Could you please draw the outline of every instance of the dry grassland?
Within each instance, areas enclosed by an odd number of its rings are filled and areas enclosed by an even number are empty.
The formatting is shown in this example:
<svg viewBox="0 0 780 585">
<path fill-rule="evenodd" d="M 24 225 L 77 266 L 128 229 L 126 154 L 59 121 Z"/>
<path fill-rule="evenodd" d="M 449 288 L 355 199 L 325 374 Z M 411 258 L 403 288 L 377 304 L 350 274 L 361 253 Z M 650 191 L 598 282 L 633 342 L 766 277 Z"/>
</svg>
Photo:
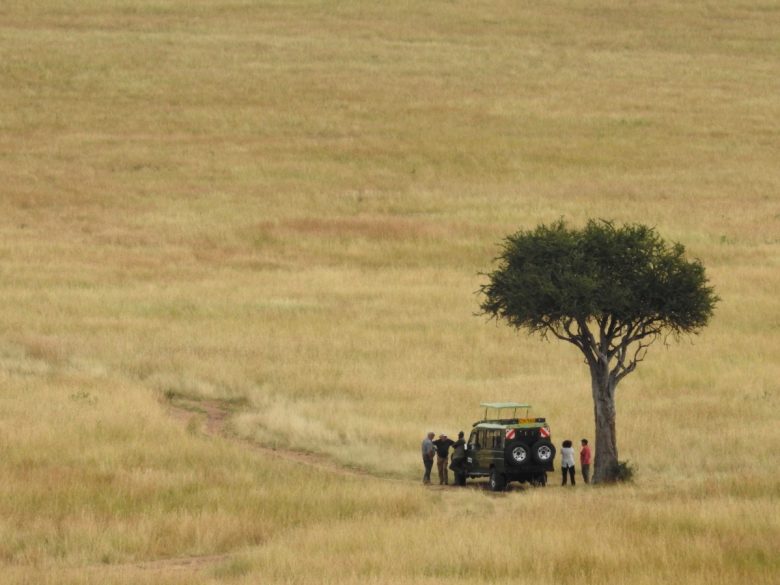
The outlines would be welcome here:
<svg viewBox="0 0 780 585">
<path fill-rule="evenodd" d="M 0 582 L 51 584 L 376 583 L 769 584 L 780 580 L 780 424 L 780 310 L 780 5 L 773 1 L 651 2 L 432 2 L 196 0 L 4 0 L 0 6 L 0 506 Z M 526 400 L 551 422 L 555 442 L 594 435 L 588 373 L 574 349 L 517 334 L 476 316 L 476 291 L 505 234 L 563 217 L 578 225 L 592 216 L 647 223 L 703 261 L 722 301 L 711 326 L 700 336 L 653 347 L 645 363 L 618 388 L 618 447 L 638 471 L 635 485 L 620 488 L 520 489 L 495 497 L 480 489 L 422 489 L 418 445 L 427 429 L 454 433 L 476 420 L 480 400 Z M 232 408 L 223 439 L 204 433 L 202 416 L 186 424 L 169 414 L 171 401 L 216 400 Z M 331 462 L 324 470 L 249 448 L 247 440 L 281 450 L 308 451 Z"/>
</svg>

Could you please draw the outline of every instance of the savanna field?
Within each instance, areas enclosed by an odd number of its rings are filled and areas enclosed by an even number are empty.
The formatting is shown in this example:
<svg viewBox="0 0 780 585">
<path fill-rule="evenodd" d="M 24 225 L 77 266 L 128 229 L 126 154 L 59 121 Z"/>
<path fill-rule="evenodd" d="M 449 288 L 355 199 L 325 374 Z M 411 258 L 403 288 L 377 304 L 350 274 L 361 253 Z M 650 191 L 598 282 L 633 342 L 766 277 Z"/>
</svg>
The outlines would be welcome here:
<svg viewBox="0 0 780 585">
<path fill-rule="evenodd" d="M 2 0 L 0 12 L 0 584 L 561 584 L 775 584 L 780 575 L 780 2 L 502 1 Z M 468 432 L 482 401 L 527 401 L 550 422 L 554 443 L 594 436 L 590 376 L 577 349 L 557 341 L 544 341 L 478 316 L 480 288 L 507 234 L 561 218 L 579 228 L 590 218 L 645 223 L 701 261 L 720 299 L 710 326 L 699 335 L 657 342 L 617 392 L 618 455 L 636 469 L 631 485 L 560 488 L 558 471 L 545 489 L 512 484 L 508 492 L 422 486 L 419 447 L 425 432 Z"/>
</svg>

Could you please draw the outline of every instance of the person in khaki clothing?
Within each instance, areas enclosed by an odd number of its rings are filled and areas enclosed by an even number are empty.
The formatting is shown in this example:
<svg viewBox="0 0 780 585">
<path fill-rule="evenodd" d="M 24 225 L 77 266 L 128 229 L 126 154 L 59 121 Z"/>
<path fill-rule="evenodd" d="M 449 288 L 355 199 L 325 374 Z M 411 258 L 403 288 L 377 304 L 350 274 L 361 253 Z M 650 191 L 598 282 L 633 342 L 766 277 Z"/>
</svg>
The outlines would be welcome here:
<svg viewBox="0 0 780 585">
<path fill-rule="evenodd" d="M 445 434 L 441 434 L 437 440 L 433 441 L 434 446 L 436 447 L 437 459 L 437 467 L 440 483 L 442 485 L 448 485 L 448 469 L 449 449 L 454 443 L 454 441 L 448 438 Z"/>
</svg>

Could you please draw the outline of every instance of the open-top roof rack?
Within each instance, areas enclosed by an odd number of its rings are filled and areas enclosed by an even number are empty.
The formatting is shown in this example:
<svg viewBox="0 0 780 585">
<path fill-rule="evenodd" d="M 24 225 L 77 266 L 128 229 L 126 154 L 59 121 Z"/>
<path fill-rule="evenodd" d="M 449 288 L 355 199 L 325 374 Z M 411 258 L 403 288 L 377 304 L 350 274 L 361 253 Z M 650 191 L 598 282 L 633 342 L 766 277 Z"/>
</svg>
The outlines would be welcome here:
<svg viewBox="0 0 780 585">
<path fill-rule="evenodd" d="M 489 409 L 503 410 L 504 409 L 513 409 L 512 419 L 518 418 L 516 414 L 518 409 L 526 408 L 526 417 L 531 406 L 530 404 L 511 402 L 484 402 L 479 405 L 485 408 L 485 420 L 489 420 L 487 414 Z"/>
</svg>

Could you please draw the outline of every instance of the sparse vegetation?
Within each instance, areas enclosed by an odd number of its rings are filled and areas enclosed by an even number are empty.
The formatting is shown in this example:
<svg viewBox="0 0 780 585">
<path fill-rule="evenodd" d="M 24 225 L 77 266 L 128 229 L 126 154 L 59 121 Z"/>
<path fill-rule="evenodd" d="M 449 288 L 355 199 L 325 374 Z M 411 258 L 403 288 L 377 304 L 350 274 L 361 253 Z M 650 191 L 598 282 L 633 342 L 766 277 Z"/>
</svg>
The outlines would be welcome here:
<svg viewBox="0 0 780 585">
<path fill-rule="evenodd" d="M 634 466 L 628 461 L 618 461 L 615 469 L 612 474 L 616 481 L 624 483 L 633 482 L 636 471 Z"/>
<path fill-rule="evenodd" d="M 767 585 L 778 581 L 778 322 L 780 189 L 777 9 L 760 3 L 598 2 L 294 2 L 5 0 L 0 7 L 0 470 L 0 561 L 4 583 L 82 584 L 339 583 L 549 583 Z M 498 499 L 480 490 L 423 490 L 417 451 L 425 430 L 465 431 L 478 415 L 470 406 L 484 400 L 524 400 L 547 415 L 556 440 L 593 436 L 591 396 L 570 393 L 588 381 L 571 348 L 542 344 L 474 319 L 481 271 L 497 253 L 496 236 L 561 218 L 580 226 L 590 217 L 649 224 L 702 260 L 719 295 L 718 318 L 696 341 L 653 356 L 620 388 L 620 453 L 639 469 L 633 482 L 613 489 L 513 490 Z M 225 439 L 207 433 L 201 418 L 189 424 L 170 415 L 170 406 L 187 401 L 229 404 Z M 321 469 L 251 449 L 245 439 L 275 448 L 311 451 L 331 463 Z M 476 538 L 468 531 L 475 516 L 506 534 L 522 519 L 527 541 Z M 593 509 L 607 509 L 604 521 L 593 522 Z"/>
</svg>

